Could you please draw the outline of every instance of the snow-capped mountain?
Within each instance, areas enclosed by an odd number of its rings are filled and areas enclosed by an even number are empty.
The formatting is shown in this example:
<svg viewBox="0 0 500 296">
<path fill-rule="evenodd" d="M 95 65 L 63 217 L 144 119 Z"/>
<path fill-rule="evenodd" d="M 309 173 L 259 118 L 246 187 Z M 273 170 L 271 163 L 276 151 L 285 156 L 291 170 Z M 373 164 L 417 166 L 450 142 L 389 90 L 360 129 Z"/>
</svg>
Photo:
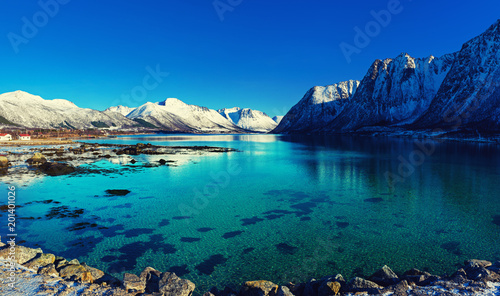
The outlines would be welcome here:
<svg viewBox="0 0 500 296">
<path fill-rule="evenodd" d="M 106 113 L 111 112 L 115 112 L 120 114 L 124 116 L 126 116 L 130 113 L 136 109 L 121 105 L 118 106 L 116 106 L 110 107 L 103 111 Z"/>
<path fill-rule="evenodd" d="M 349 80 L 326 86 L 316 86 L 310 89 L 298 103 L 290 109 L 290 110 L 283 118 L 277 127 L 273 132 L 277 133 L 296 132 L 307 132 L 315 130 L 324 126 L 330 122 L 342 111 L 344 107 L 354 94 L 360 82 L 355 80 Z"/>
<path fill-rule="evenodd" d="M 61 99 L 45 100 L 39 96 L 37 96 L 21 91 L 8 92 L 0 95 L 0 116 L 11 123 L 30 128 L 56 128 L 61 127 L 81 129 L 87 128 L 106 127 L 125 128 L 137 126 L 137 123 L 117 113 L 107 113 L 85 108 L 80 108 L 70 101 Z"/>
<path fill-rule="evenodd" d="M 233 123 L 243 129 L 256 132 L 268 132 L 274 129 L 278 124 L 266 114 L 263 112 L 246 108 L 242 109 L 238 107 L 233 108 L 228 108 L 220 109 L 216 111 L 229 121 Z"/>
<path fill-rule="evenodd" d="M 500 19 L 482 34 L 465 43 L 459 52 L 446 78 L 441 85 L 437 94 L 434 98 L 431 105 L 412 126 L 412 128 L 427 128 L 437 126 L 445 130 L 466 128 L 482 130 L 500 130 Z"/>
<path fill-rule="evenodd" d="M 450 54 L 437 58 L 432 56 L 421 59 L 413 58 L 404 52 L 394 59 L 378 60 L 374 62 L 361 82 L 351 100 L 337 117 L 324 127 L 329 130 L 352 131 L 367 126 L 383 126 L 400 124 L 412 122 L 428 109 L 442 82 L 451 68 L 456 54 Z"/>
<path fill-rule="evenodd" d="M 351 82 L 352 87 L 346 87 L 346 81 L 327 87 L 315 87 L 308 91 L 302 100 L 289 111 L 278 126 L 273 132 L 282 133 L 319 132 L 319 133 L 368 131 L 380 128 L 416 129 L 451 128 L 474 128 L 482 130 L 500 130 L 500 19 L 481 35 L 465 43 L 459 52 L 444 55 L 440 57 L 414 58 L 404 53 L 393 59 L 377 60 L 372 64 L 364 78 L 359 82 Z"/>
<path fill-rule="evenodd" d="M 274 116 L 272 119 L 278 124 L 281 122 L 284 116 Z"/>
<path fill-rule="evenodd" d="M 126 116 L 130 119 L 141 120 L 147 122 L 159 128 L 171 131 L 188 132 L 214 132 L 218 133 L 235 132 L 244 132 L 244 130 L 222 116 L 217 111 L 204 107 L 187 104 L 175 98 L 169 98 L 164 101 L 156 103 L 149 102 L 136 108 Z"/>
</svg>

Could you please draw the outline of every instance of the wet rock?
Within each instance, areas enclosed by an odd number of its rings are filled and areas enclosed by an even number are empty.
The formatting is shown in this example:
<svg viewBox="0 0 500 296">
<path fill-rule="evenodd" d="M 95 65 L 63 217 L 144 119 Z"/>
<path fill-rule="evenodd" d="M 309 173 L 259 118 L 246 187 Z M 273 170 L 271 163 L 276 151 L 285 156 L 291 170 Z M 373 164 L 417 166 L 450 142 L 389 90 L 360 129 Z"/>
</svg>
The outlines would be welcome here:
<svg viewBox="0 0 500 296">
<path fill-rule="evenodd" d="M 50 176 L 56 176 L 65 175 L 73 173 L 77 169 L 71 165 L 66 163 L 52 162 L 46 162 L 39 166 L 40 170 L 46 174 Z"/>
<path fill-rule="evenodd" d="M 49 264 L 45 266 L 39 268 L 37 273 L 43 275 L 45 275 L 55 277 L 59 277 L 59 274 L 56 269 L 54 264 Z"/>
<path fill-rule="evenodd" d="M 36 257 L 22 265 L 26 267 L 37 272 L 39 268 L 50 264 L 53 264 L 55 260 L 55 255 L 47 253 L 41 253 L 36 256 Z"/>
<path fill-rule="evenodd" d="M 11 247 L 4 247 L 4 248 L 0 250 L 0 259 L 11 260 L 11 259 L 15 259 L 14 261 L 19 264 L 23 264 L 27 262 L 36 257 L 38 253 L 43 253 L 41 249 L 40 248 L 36 249 L 28 248 L 23 246 L 17 245 L 16 245 L 13 250 Z M 13 254 L 11 253 L 15 253 L 15 258 L 12 258 Z"/>
<path fill-rule="evenodd" d="M 286 285 L 292 293 L 293 294 L 296 296 L 302 296 L 304 292 L 305 288 L 305 283 L 301 283 L 297 284 L 290 283 Z"/>
<path fill-rule="evenodd" d="M 0 168 L 8 168 L 9 164 L 9 162 L 7 158 L 7 157 L 4 156 L 0 156 Z"/>
<path fill-rule="evenodd" d="M 351 292 L 366 292 L 374 294 L 379 292 L 379 290 L 383 288 L 377 284 L 371 281 L 362 278 L 356 277 L 349 281 L 346 286 L 346 289 Z"/>
<path fill-rule="evenodd" d="M 106 281 L 109 281 L 109 279 L 105 279 L 103 278 L 107 275 L 104 272 L 98 269 L 87 265 L 87 264 L 84 263 L 80 264 L 88 270 L 86 271 L 89 271 L 92 277 L 94 282 L 99 283 Z"/>
<path fill-rule="evenodd" d="M 500 261 L 496 261 L 495 263 L 488 267 L 486 268 L 489 270 L 494 272 L 498 274 L 500 274 Z"/>
<path fill-rule="evenodd" d="M 164 272 L 162 275 L 159 282 L 159 292 L 166 296 L 190 296 L 193 292 L 195 288 L 195 284 L 188 280 L 183 279 L 179 278 L 175 273 Z"/>
<path fill-rule="evenodd" d="M 91 273 L 83 266 L 79 264 L 71 264 L 64 266 L 59 272 L 60 276 L 65 279 L 73 280 L 74 281 L 87 282 L 92 283 L 93 279 Z"/>
<path fill-rule="evenodd" d="M 206 292 L 202 295 L 205 296 L 214 296 L 216 295 L 210 292 Z"/>
<path fill-rule="evenodd" d="M 465 266 L 465 269 L 470 268 L 481 268 L 479 267 L 486 268 L 493 265 L 492 264 L 490 261 L 474 259 L 472 259 L 464 262 Z"/>
<path fill-rule="evenodd" d="M 409 283 L 405 280 L 400 281 L 400 282 L 385 289 L 384 291 L 384 295 L 389 294 L 385 292 L 393 293 L 393 295 L 403 296 L 407 296 L 408 295 L 408 291 L 410 288 L 410 287 Z"/>
<path fill-rule="evenodd" d="M 141 280 L 137 275 L 128 273 L 125 273 L 123 279 L 123 285 L 125 289 L 129 292 L 131 292 L 144 293 L 146 286 L 145 282 L 141 281 Z"/>
<path fill-rule="evenodd" d="M 145 289 L 146 293 L 150 293 L 159 292 L 159 283 L 161 276 L 161 272 L 151 267 L 146 267 L 141 273 L 139 277 L 142 282 L 145 283 Z"/>
<path fill-rule="evenodd" d="M 284 286 L 279 286 L 278 290 L 277 291 L 276 296 L 294 296 L 291 292 L 288 287 Z"/>
<path fill-rule="evenodd" d="M 47 162 L 47 160 L 41 153 L 37 152 L 32 157 L 27 160 L 26 159 L 26 164 L 27 163 L 32 166 L 38 166 L 43 164 Z"/>
<path fill-rule="evenodd" d="M 467 277 L 467 275 L 464 269 L 462 268 L 461 268 L 455 272 L 450 278 L 451 281 L 458 284 L 463 284 L 467 282 L 468 282 Z"/>
<path fill-rule="evenodd" d="M 326 281 L 322 283 L 318 290 L 318 296 L 326 296 L 337 295 L 339 292 L 341 288 L 341 284 L 339 282 L 333 281 Z"/>
<path fill-rule="evenodd" d="M 315 279 L 311 279 L 308 283 L 307 281 L 303 294 L 303 296 L 314 296 L 318 295 L 318 290 L 322 282 Z"/>
<path fill-rule="evenodd" d="M 279 286 L 269 281 L 261 280 L 258 281 L 248 281 L 244 283 L 240 290 L 239 295 L 244 296 L 272 296 L 276 295 Z"/>
<path fill-rule="evenodd" d="M 385 264 L 381 269 L 377 270 L 377 271 L 367 279 L 378 284 L 382 286 L 388 286 L 396 284 L 399 280 L 398 276 L 387 266 Z"/>
</svg>

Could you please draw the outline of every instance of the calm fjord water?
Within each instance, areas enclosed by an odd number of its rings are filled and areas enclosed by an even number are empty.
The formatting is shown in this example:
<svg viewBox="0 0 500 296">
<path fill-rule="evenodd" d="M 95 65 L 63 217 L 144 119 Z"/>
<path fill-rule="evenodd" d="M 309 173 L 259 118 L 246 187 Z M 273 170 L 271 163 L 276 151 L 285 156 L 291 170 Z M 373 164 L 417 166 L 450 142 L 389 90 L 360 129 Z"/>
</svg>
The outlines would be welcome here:
<svg viewBox="0 0 500 296">
<path fill-rule="evenodd" d="M 385 177 L 386 171 L 397 173 L 402 162 L 400 156 L 406 159 L 418 148 L 411 139 L 399 139 L 340 136 L 318 137 L 262 135 L 175 135 L 171 136 L 137 136 L 103 140 L 109 143 L 126 143 L 149 142 L 159 145 L 202 145 L 232 147 L 242 151 L 204 156 L 189 156 L 187 162 L 179 161 L 178 166 L 147 168 L 132 172 L 119 172 L 121 165 L 104 161 L 91 165 L 96 168 L 111 169 L 102 174 L 42 178 L 18 190 L 19 216 L 41 218 L 21 221 L 18 227 L 19 236 L 33 246 L 38 243 L 43 249 L 68 258 L 76 258 L 119 277 L 124 272 L 138 273 L 147 265 L 162 271 L 170 270 L 196 283 L 200 293 L 215 285 L 237 287 L 245 280 L 267 279 L 279 283 L 299 281 L 340 273 L 349 278 L 355 275 L 369 275 L 385 263 L 399 273 L 414 267 L 439 274 L 453 271 L 454 265 L 470 258 L 500 259 L 500 147 L 496 145 L 452 142 L 436 144 L 434 152 L 403 181 L 390 187 Z M 127 189 L 132 192 L 126 196 L 106 196 L 106 189 Z M 61 214 L 50 215 L 51 209 L 65 206 Z M 138 163 L 151 161 L 150 156 L 137 156 Z M 24 206 L 26 202 L 52 200 L 60 203 L 32 203 Z"/>
</svg>

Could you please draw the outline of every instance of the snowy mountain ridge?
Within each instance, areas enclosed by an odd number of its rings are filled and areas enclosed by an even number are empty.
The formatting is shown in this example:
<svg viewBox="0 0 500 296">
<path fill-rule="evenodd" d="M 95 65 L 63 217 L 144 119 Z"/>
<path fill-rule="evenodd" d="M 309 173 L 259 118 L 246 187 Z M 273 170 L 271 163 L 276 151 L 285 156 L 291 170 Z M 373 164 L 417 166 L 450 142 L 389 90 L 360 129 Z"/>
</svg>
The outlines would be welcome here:
<svg viewBox="0 0 500 296">
<path fill-rule="evenodd" d="M 393 129 L 416 130 L 430 130 L 435 128 L 474 129 L 493 131 L 500 131 L 500 19 L 483 33 L 465 43 L 459 51 L 439 57 L 414 58 L 404 52 L 393 59 L 377 60 L 371 65 L 363 79 L 357 82 L 355 87 L 346 87 L 346 81 L 325 87 L 315 87 L 309 90 L 301 100 L 288 112 L 273 133 L 349 133 Z"/>
</svg>

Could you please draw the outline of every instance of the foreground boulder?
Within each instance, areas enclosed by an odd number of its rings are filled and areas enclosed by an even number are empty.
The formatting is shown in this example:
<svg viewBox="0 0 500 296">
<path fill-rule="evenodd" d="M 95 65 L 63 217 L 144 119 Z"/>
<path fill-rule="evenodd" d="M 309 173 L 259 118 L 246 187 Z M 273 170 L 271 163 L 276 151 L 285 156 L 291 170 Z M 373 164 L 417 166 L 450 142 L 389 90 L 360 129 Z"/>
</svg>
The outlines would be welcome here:
<svg viewBox="0 0 500 296">
<path fill-rule="evenodd" d="M 368 278 L 369 280 L 378 284 L 382 286 L 388 286 L 393 285 L 399 282 L 399 278 L 398 277 L 388 266 L 384 265 L 381 269 L 377 270 L 373 275 Z"/>
<path fill-rule="evenodd" d="M 346 289 L 351 292 L 367 292 L 373 294 L 378 293 L 380 289 L 384 288 L 375 283 L 371 281 L 362 278 L 356 277 L 347 283 Z"/>
<path fill-rule="evenodd" d="M 13 248 L 7 246 L 0 250 L 0 259 L 9 260 L 14 259 L 15 262 L 19 264 L 23 264 L 29 261 L 34 258 L 39 254 L 43 253 L 43 252 L 40 248 L 36 249 L 33 249 L 18 245 L 17 245 Z M 11 258 L 14 257 L 16 258 Z"/>
<path fill-rule="evenodd" d="M 4 156 L 0 156 L 0 168 L 8 168 L 9 164 L 9 162 L 7 158 L 7 157 Z"/>
<path fill-rule="evenodd" d="M 46 162 L 39 166 L 40 170 L 46 174 L 52 176 L 56 176 L 65 175 L 73 173 L 77 169 L 71 165 L 66 163 L 50 162 Z"/>
<path fill-rule="evenodd" d="M 64 266 L 59 272 L 59 273 L 62 278 L 71 280 L 75 281 L 92 283 L 93 279 L 91 273 L 83 266 L 79 264 L 71 264 Z"/>
<path fill-rule="evenodd" d="M 47 253 L 38 253 L 36 257 L 22 265 L 24 266 L 37 272 L 39 268 L 51 264 L 53 264 L 55 260 L 55 255 Z"/>
<path fill-rule="evenodd" d="M 248 281 L 244 283 L 240 290 L 240 291 L 239 295 L 244 296 L 273 296 L 277 294 L 278 289 L 278 285 L 275 284 L 269 281 L 261 280 L 257 281 Z"/>
<path fill-rule="evenodd" d="M 178 277 L 175 273 L 167 272 L 163 273 L 159 282 L 159 292 L 164 296 L 191 296 L 195 288 L 195 284 L 188 280 L 182 279 Z"/>
<path fill-rule="evenodd" d="M 146 285 L 137 275 L 128 273 L 125 273 L 124 276 L 123 281 L 123 285 L 126 291 L 130 292 L 143 293 L 145 292 Z"/>
<path fill-rule="evenodd" d="M 161 272 L 151 267 L 146 267 L 141 273 L 139 277 L 141 281 L 145 283 L 145 289 L 146 293 L 154 293 L 159 292 L 159 284 L 161 276 Z"/>
</svg>

